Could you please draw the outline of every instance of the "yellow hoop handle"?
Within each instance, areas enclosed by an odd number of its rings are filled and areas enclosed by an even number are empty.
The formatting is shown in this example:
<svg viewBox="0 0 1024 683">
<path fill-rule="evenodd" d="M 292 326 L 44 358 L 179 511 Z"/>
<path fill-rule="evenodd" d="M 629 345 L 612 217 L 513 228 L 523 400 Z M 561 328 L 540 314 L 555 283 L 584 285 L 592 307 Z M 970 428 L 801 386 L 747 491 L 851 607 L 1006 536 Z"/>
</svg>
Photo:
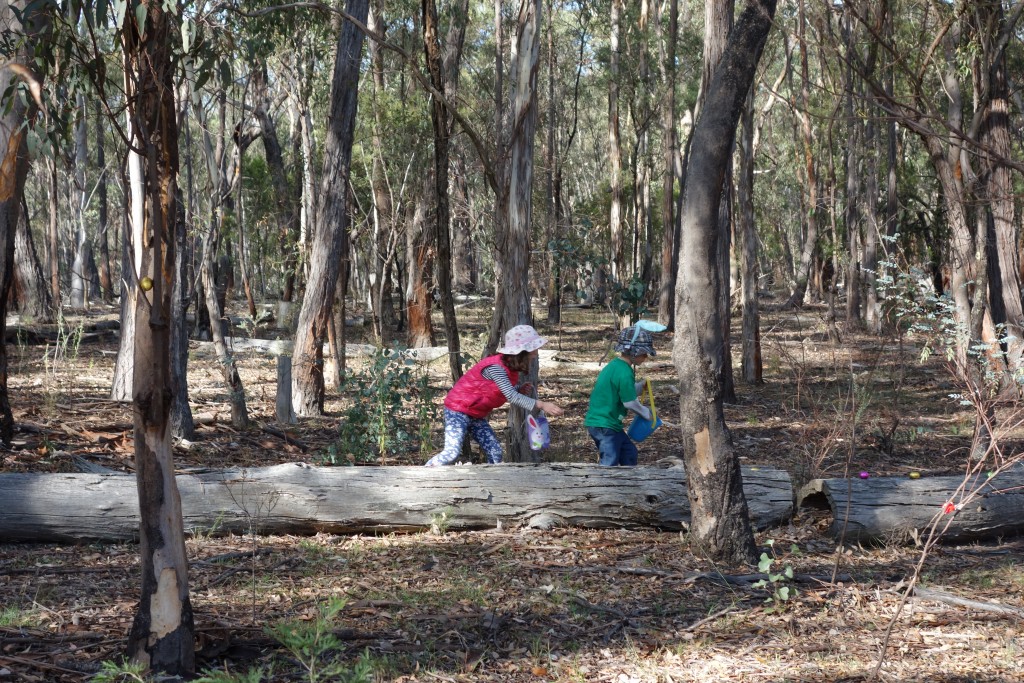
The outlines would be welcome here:
<svg viewBox="0 0 1024 683">
<path fill-rule="evenodd" d="M 652 425 L 657 424 L 657 414 L 653 394 L 652 387 L 649 379 L 645 379 L 647 393 L 648 393 L 650 407 L 651 413 L 651 419 Z"/>
</svg>

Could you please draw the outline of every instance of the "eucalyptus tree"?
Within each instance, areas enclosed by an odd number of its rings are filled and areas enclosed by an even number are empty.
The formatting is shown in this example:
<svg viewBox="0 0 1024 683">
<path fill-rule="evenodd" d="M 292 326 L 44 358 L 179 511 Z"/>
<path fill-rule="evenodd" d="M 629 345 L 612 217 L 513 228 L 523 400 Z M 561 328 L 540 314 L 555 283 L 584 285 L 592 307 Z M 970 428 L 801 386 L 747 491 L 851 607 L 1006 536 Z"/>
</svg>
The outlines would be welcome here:
<svg viewBox="0 0 1024 683">
<path fill-rule="evenodd" d="M 733 564 L 749 562 L 754 558 L 755 545 L 742 486 L 739 463 L 724 417 L 721 363 L 722 329 L 721 288 L 727 286 L 720 277 L 718 250 L 725 245 L 718 225 L 723 183 L 730 160 L 737 125 L 769 33 L 776 8 L 775 0 L 749 0 L 729 35 L 720 60 L 708 85 L 705 101 L 694 128 L 684 193 L 681 254 L 676 294 L 677 309 L 673 356 L 681 387 L 680 416 L 690 504 L 693 517 L 691 533 L 715 559 Z"/>
<path fill-rule="evenodd" d="M 14 269 L 15 234 L 23 213 L 24 187 L 29 164 L 28 147 L 29 125 L 37 115 L 36 104 L 42 104 L 40 79 L 33 71 L 36 42 L 46 42 L 49 20 L 41 5 L 17 1 L 4 4 L 0 9 L 0 29 L 5 35 L 2 50 L 4 63 L 0 68 L 0 92 L 8 93 L 0 120 L 0 148 L 4 161 L 0 169 L 0 343 L 0 440 L 6 446 L 11 443 L 14 422 L 8 391 L 8 365 L 5 339 L 7 302 Z M 20 84 L 24 84 L 33 95 L 23 99 Z"/>
<path fill-rule="evenodd" d="M 658 319 L 668 327 L 674 329 L 674 311 L 673 300 L 675 275 L 678 265 L 676 261 L 678 238 L 676 228 L 676 215 L 673 210 L 676 181 L 678 174 L 677 164 L 678 154 L 678 132 L 676 126 L 677 82 L 676 54 L 679 29 L 679 13 L 678 0 L 670 0 L 667 4 L 667 32 L 664 28 L 666 3 L 658 1 L 655 22 L 655 29 L 658 40 L 660 77 L 666 89 L 665 100 L 662 106 L 662 185 L 661 208 L 662 238 L 660 255 L 661 277 L 658 300 Z"/>
<path fill-rule="evenodd" d="M 170 366 L 171 299 L 176 275 L 174 226 L 177 222 L 178 141 L 174 45 L 181 43 L 175 28 L 181 24 L 181 17 L 165 11 L 163 2 L 149 0 L 122 18 L 126 114 L 134 187 L 139 188 L 131 197 L 142 206 L 133 206 L 133 216 L 146 218 L 132 222 L 134 260 L 132 264 L 137 281 L 133 401 L 136 467 L 140 512 L 140 546 L 142 585 L 139 603 L 128 641 L 128 651 L 132 658 L 153 670 L 174 675 L 191 675 L 195 671 L 194 624 L 188 585 L 188 567 L 180 500 L 176 485 L 169 421 L 172 398 Z"/>
<path fill-rule="evenodd" d="M 454 120 L 442 101 L 432 97 L 431 116 L 434 133 L 434 195 L 435 203 L 434 226 L 437 249 L 439 292 L 443 313 L 451 374 L 454 382 L 462 375 L 460 343 L 452 290 L 450 286 L 452 265 L 450 233 L 449 186 L 450 139 Z M 438 12 L 435 0 L 422 0 L 423 36 L 427 65 L 432 86 L 445 94 L 447 101 L 455 101 L 458 94 L 459 74 L 468 18 L 469 2 L 464 0 L 453 6 L 444 54 L 441 50 L 438 21 Z"/>
<path fill-rule="evenodd" d="M 323 412 L 324 397 L 323 346 L 330 320 L 345 233 L 349 228 L 350 216 L 346 205 L 357 104 L 357 96 L 364 31 L 346 19 L 339 30 L 332 81 L 319 203 L 317 209 L 317 224 L 310 254 L 310 273 L 299 315 L 293 355 L 292 404 L 297 415 L 317 415 Z M 344 14 L 353 17 L 364 30 L 368 8 L 368 0 L 348 0 Z"/>
</svg>

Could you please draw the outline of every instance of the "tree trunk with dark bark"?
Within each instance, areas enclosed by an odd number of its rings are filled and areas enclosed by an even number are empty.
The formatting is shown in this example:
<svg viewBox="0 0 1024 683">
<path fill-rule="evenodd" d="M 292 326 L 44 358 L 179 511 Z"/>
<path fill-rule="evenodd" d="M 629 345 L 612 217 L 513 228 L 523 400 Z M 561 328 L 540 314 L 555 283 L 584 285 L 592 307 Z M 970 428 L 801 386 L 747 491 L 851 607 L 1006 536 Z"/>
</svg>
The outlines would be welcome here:
<svg viewBox="0 0 1024 683">
<path fill-rule="evenodd" d="M 690 532 L 714 559 L 734 565 L 754 560 L 755 546 L 742 486 L 739 462 L 724 417 L 721 374 L 722 319 L 726 312 L 720 310 L 722 283 L 718 266 L 718 250 L 722 244 L 719 228 L 719 206 L 737 124 L 769 32 L 776 7 L 775 0 L 750 0 L 736 23 L 708 89 L 705 104 L 693 131 L 682 216 L 682 243 L 677 289 L 676 333 L 672 356 L 680 378 L 681 398 L 680 404 L 682 437 L 693 522 Z"/>
<path fill-rule="evenodd" d="M 346 20 L 339 31 L 331 91 L 331 99 L 319 204 L 317 210 L 317 223 L 310 256 L 310 273 L 299 316 L 293 359 L 293 377 L 292 400 L 295 413 L 302 416 L 322 414 L 324 400 L 323 349 L 338 277 L 344 233 L 350 227 L 346 199 L 357 105 L 359 71 L 364 34 Z M 367 20 L 368 0 L 348 0 L 345 10 L 363 24 Z"/>
<path fill-rule="evenodd" d="M 51 322 L 53 318 L 53 308 L 50 293 L 32 236 L 27 213 L 22 206 L 15 236 L 14 259 L 12 276 L 13 280 L 8 301 L 9 306 L 13 303 L 20 313 L 38 322 Z"/>
<path fill-rule="evenodd" d="M 35 116 L 35 105 L 25 103 L 14 88 L 17 79 L 22 77 L 38 87 L 38 82 L 29 65 L 34 66 L 32 59 L 33 44 L 48 27 L 48 22 L 39 6 L 33 3 L 17 1 L 0 6 L 0 28 L 6 36 L 24 37 L 24 44 L 3 57 L 8 61 L 0 71 L 0 92 L 12 91 L 0 117 L 0 342 L 6 338 L 7 303 L 13 277 L 16 233 L 24 208 L 24 188 L 29 166 L 27 142 L 28 126 Z M 0 442 L 9 447 L 15 427 L 8 389 L 8 363 L 6 343 L 0 343 Z"/>
</svg>

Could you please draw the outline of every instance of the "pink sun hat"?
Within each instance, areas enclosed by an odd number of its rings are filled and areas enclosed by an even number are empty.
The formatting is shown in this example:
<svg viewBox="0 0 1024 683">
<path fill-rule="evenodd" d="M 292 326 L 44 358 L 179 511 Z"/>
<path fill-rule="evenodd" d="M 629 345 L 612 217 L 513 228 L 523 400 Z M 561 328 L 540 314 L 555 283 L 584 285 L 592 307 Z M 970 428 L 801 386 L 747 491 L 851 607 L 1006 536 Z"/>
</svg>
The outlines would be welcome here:
<svg viewBox="0 0 1024 683">
<path fill-rule="evenodd" d="M 515 355 L 524 351 L 529 352 L 538 349 L 542 346 L 547 343 L 547 339 L 541 337 L 533 327 L 529 325 L 518 325 L 507 331 L 504 338 L 504 345 L 497 349 L 498 353 L 510 355 Z"/>
</svg>

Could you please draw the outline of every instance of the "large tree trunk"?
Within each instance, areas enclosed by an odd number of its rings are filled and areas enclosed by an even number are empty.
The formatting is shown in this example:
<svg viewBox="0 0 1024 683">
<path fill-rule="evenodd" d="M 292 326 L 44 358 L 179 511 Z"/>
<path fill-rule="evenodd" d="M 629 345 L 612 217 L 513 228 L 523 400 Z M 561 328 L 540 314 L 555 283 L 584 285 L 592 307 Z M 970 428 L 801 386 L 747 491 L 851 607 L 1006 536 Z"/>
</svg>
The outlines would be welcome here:
<svg viewBox="0 0 1024 683">
<path fill-rule="evenodd" d="M 13 276 L 16 231 L 23 211 L 23 194 L 29 163 L 27 144 L 28 125 L 35 116 L 35 105 L 26 105 L 22 98 L 12 93 L 6 102 L 0 121 L 0 218 L 0 341 L 6 338 L 7 303 Z M 32 64 L 33 42 L 48 26 L 40 7 L 30 2 L 4 3 L 0 10 L 0 28 L 6 36 L 25 37 L 24 43 L 15 51 L 3 55 L 7 62 L 0 71 L 0 93 L 13 90 L 16 78 L 20 76 L 39 85 L 27 64 Z M 8 362 L 5 342 L 0 344 L 0 442 L 9 447 L 13 434 L 14 421 L 8 391 Z"/>
<path fill-rule="evenodd" d="M 720 310 L 722 280 L 718 266 L 718 251 L 720 247 L 719 212 L 723 183 L 730 158 L 737 124 L 769 32 L 776 7 L 775 0 L 750 0 L 736 23 L 708 89 L 704 107 L 693 132 L 682 219 L 683 238 L 676 296 L 676 332 L 673 353 L 682 391 L 680 404 L 682 436 L 693 521 L 690 534 L 716 559 L 733 565 L 754 560 L 755 546 L 741 483 L 740 467 L 724 417 L 721 377 L 722 318 L 727 312 Z"/>
<path fill-rule="evenodd" d="M 136 12 L 126 14 L 123 39 L 127 110 L 131 146 L 145 153 L 139 161 L 143 180 L 144 222 L 133 223 L 135 266 L 139 284 L 135 314 L 133 397 L 136 480 L 140 513 L 141 595 L 127 645 L 129 655 L 150 670 L 187 678 L 195 672 L 194 625 L 189 595 L 188 572 L 181 504 L 175 478 L 169 418 L 174 394 L 170 369 L 171 300 L 176 276 L 174 227 L 177 221 L 178 134 L 176 124 L 174 67 L 171 56 L 173 17 L 164 11 L 162 2 L 149 1 L 144 26 L 138 26 Z"/>
<path fill-rule="evenodd" d="M 310 257 L 310 274 L 298 320 L 293 361 L 293 379 L 292 400 L 296 415 L 308 416 L 322 414 L 324 401 L 323 352 L 339 270 L 344 232 L 348 230 L 350 218 L 347 210 L 346 199 L 357 105 L 358 84 L 363 40 L 363 33 L 346 20 L 339 32 L 332 83 L 330 108 L 319 205 L 317 209 L 317 224 Z M 362 23 L 366 22 L 369 0 L 347 0 L 346 12 Z"/>
<path fill-rule="evenodd" d="M 494 349 L 498 330 L 505 331 L 517 325 L 533 323 L 529 287 L 529 270 L 532 203 L 533 147 L 537 123 L 537 77 L 541 24 L 540 0 L 521 0 L 517 26 L 515 60 L 511 72 L 513 119 L 510 123 L 509 157 L 506 182 L 499 201 L 498 216 L 503 222 L 498 244 L 501 272 L 499 299 L 491 329 L 490 349 Z M 513 462 L 533 460 L 537 454 L 530 449 L 525 433 L 525 415 L 522 409 L 512 407 L 509 412 L 506 460 Z M 524 380 L 536 385 L 537 368 L 535 363 Z"/>
<path fill-rule="evenodd" d="M 1004 326 L 1003 339 L 1006 367 L 1014 376 L 1024 368 L 1024 304 L 1021 297 L 1020 256 L 1018 248 L 1019 230 L 1015 213 L 1015 199 L 1011 170 L 998 159 L 1012 159 L 1013 151 L 1009 131 L 1010 113 L 1005 54 L 998 50 L 1000 32 L 1006 24 L 1001 3 L 990 0 L 977 3 L 975 11 L 980 15 L 979 26 L 989 29 L 980 36 L 984 51 L 983 70 L 976 80 L 987 81 L 991 99 L 981 121 L 981 142 L 996 155 L 981 155 L 984 202 L 990 231 L 989 282 L 993 323 Z"/>
<path fill-rule="evenodd" d="M 266 534 L 368 533 L 410 532 L 428 529 L 444 513 L 449 530 L 490 529 L 500 522 L 504 526 L 615 528 L 679 530 L 688 527 L 690 517 L 685 494 L 687 477 L 675 459 L 648 467 L 602 469 L 596 465 L 560 464 L 485 465 L 468 468 L 384 467 L 320 468 L 298 463 L 177 477 L 188 528 L 226 533 L 249 533 L 252 510 L 263 509 L 258 532 Z M 0 496 L 6 503 L 0 510 L 0 541 L 133 540 L 137 535 L 138 509 L 132 493 L 132 474 L 0 474 Z M 742 473 L 754 525 L 761 530 L 787 522 L 793 511 L 793 487 L 786 471 L 763 468 L 746 468 Z"/>
</svg>

